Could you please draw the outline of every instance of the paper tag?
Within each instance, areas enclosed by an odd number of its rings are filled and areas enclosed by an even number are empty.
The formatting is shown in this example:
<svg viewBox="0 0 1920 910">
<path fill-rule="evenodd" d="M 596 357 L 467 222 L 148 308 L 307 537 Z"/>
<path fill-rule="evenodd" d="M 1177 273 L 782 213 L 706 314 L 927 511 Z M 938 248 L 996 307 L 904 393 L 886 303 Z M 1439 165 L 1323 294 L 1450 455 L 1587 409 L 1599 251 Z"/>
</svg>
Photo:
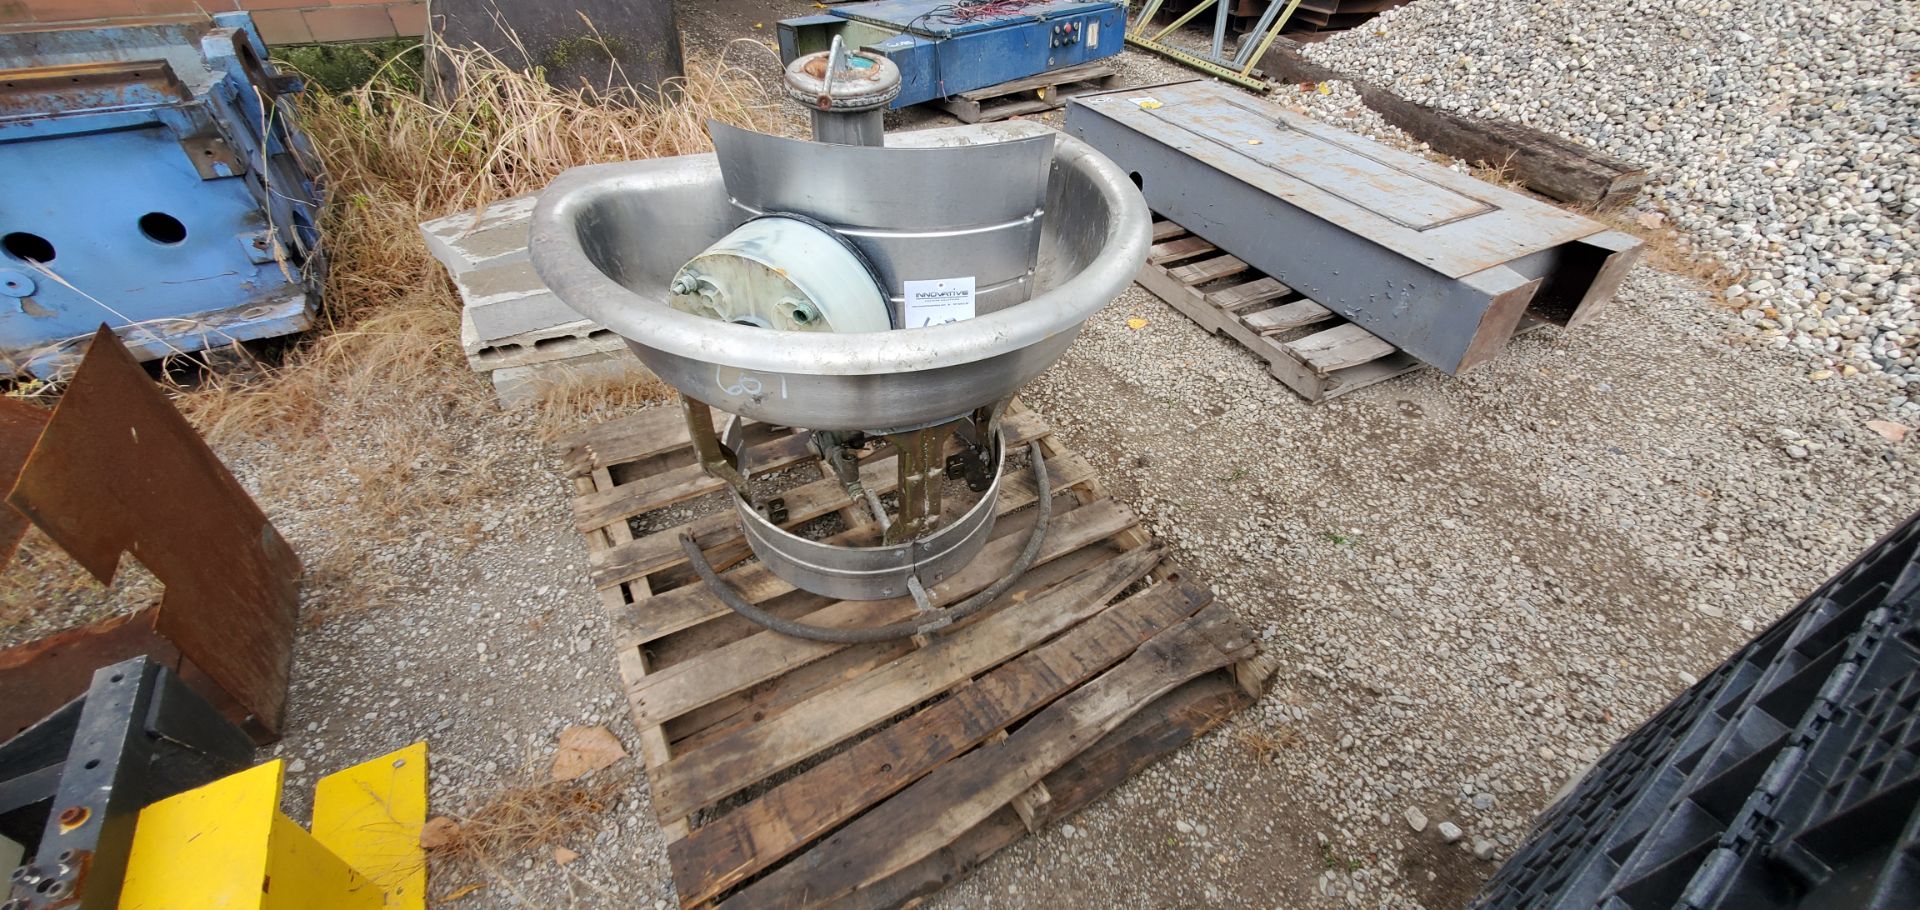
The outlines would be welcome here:
<svg viewBox="0 0 1920 910">
<path fill-rule="evenodd" d="M 975 276 L 953 278 L 904 281 L 904 328 L 916 328 L 970 319 L 975 316 Z"/>
</svg>

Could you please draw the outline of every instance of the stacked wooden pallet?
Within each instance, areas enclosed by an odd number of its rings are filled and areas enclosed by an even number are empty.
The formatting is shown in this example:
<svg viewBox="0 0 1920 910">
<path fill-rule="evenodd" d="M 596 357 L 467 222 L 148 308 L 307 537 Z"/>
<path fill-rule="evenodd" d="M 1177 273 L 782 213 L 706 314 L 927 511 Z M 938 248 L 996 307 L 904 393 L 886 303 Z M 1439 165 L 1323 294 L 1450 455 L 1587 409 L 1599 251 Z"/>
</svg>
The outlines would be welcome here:
<svg viewBox="0 0 1920 910">
<path fill-rule="evenodd" d="M 1229 336 L 1267 363 L 1270 373 L 1313 404 L 1423 367 L 1416 359 L 1284 285 L 1170 221 L 1156 221 L 1148 258 L 1136 281 L 1206 329 Z"/>
<path fill-rule="evenodd" d="M 511 405 L 536 400 L 557 383 L 641 380 L 650 375 L 616 334 L 582 318 L 550 292 L 533 269 L 528 253 L 528 229 L 536 197 L 529 195 L 500 201 L 476 212 L 463 212 L 424 223 L 420 227 L 430 252 L 447 268 L 462 302 L 460 343 L 472 369 L 488 375 L 503 403 Z"/>
<path fill-rule="evenodd" d="M 910 600 L 840 601 L 799 591 L 752 560 L 720 483 L 700 471 L 677 409 L 657 409 L 592 428 L 563 441 L 562 455 L 574 484 L 576 523 L 588 540 L 593 577 L 616 635 L 619 663 L 682 907 L 893 907 L 943 886 L 1026 833 L 1072 813 L 1144 766 L 1218 723 L 1257 693 L 1266 676 L 1247 630 L 1203 588 L 1170 563 L 1129 511 L 1104 494 L 1088 462 L 1054 440 L 1044 420 L 1015 406 L 1005 425 L 1009 449 L 1038 438 L 1048 458 L 1051 490 L 1037 490 L 1030 474 L 1013 468 L 1000 487 L 996 535 L 976 561 L 932 590 L 935 603 L 952 603 L 1003 577 L 1032 524 L 1039 496 L 1052 498 L 1054 513 L 1039 561 L 994 609 L 929 639 L 838 647 L 764 630 L 731 613 L 691 574 L 677 541 L 688 533 L 740 594 L 776 614 L 820 624 L 866 625 L 907 618 L 917 609 Z M 804 434 L 750 423 L 742 456 L 758 470 L 799 469 L 816 478 L 785 493 L 789 528 L 839 520 L 836 542 L 855 543 L 874 532 L 830 472 L 821 472 Z M 891 452 L 878 451 L 862 465 L 870 489 L 887 494 L 895 474 Z"/>
<path fill-rule="evenodd" d="M 1075 95 L 1108 89 L 1118 86 L 1118 70 L 1110 62 L 1102 61 L 1054 70 L 932 102 L 965 123 L 989 122 L 1058 108 Z"/>
</svg>

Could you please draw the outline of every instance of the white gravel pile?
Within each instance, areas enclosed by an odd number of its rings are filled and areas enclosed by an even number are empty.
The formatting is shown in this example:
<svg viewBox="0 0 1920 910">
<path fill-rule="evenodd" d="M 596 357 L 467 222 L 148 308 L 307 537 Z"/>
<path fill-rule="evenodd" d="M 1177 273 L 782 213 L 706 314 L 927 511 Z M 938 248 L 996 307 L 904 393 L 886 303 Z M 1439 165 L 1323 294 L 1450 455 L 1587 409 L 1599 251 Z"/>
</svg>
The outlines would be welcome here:
<svg viewBox="0 0 1920 910">
<path fill-rule="evenodd" d="M 1882 373 L 1898 406 L 1918 412 L 1914 350 L 1920 331 L 1920 85 L 1920 3 L 1850 0 L 1749 3 L 1724 0 L 1419 0 L 1305 51 L 1315 61 L 1392 88 L 1407 98 L 1454 111 L 1522 122 L 1647 166 L 1652 177 L 1641 205 L 1655 209 L 1695 247 L 1717 254 L 1745 276 L 1725 290 L 1755 339 L 1774 347 L 1796 349 L 1816 361 L 1813 373 Z"/>
</svg>

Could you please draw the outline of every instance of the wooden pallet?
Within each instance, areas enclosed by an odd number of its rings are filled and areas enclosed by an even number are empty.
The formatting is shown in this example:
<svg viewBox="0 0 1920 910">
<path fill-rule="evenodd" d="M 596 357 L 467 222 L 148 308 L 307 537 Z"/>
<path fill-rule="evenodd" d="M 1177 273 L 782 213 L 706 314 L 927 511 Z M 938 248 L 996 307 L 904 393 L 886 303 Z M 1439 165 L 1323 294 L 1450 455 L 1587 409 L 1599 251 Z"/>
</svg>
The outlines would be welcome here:
<svg viewBox="0 0 1920 910">
<path fill-rule="evenodd" d="M 1115 88 L 1119 77 L 1117 69 L 1110 62 L 1096 62 L 1051 71 L 937 100 L 933 103 L 968 124 L 999 120 L 1022 114 L 1035 113 L 1058 108 L 1075 95 Z"/>
<path fill-rule="evenodd" d="M 1418 360 L 1259 271 L 1171 221 L 1156 220 L 1148 259 L 1136 277 L 1138 283 L 1206 329 L 1229 336 L 1267 363 L 1270 373 L 1313 404 L 1423 367 Z"/>
<path fill-rule="evenodd" d="M 929 639 L 840 647 L 776 635 L 731 614 L 691 575 L 676 540 L 686 530 L 742 595 L 778 614 L 818 623 L 869 624 L 911 617 L 911 601 L 842 602 L 796 590 L 752 560 L 720 485 L 696 466 L 678 408 L 659 408 L 593 427 L 562 441 L 562 455 L 574 487 L 576 524 L 588 539 L 592 575 L 618 640 L 619 665 L 682 907 L 896 906 L 956 879 L 1004 845 L 1078 808 L 1252 701 L 1268 671 L 1243 625 L 1170 562 L 1128 510 L 1104 494 L 1088 462 L 1053 439 L 1044 420 L 1015 404 L 1005 424 L 1010 452 L 1037 438 L 1048 458 L 1055 513 L 1039 560 L 996 609 Z M 936 602 L 951 603 L 1001 577 L 1030 529 L 1037 495 L 1030 474 L 1018 469 L 1002 481 L 994 539 L 973 563 L 933 589 Z M 874 532 L 829 474 L 786 493 L 789 527 L 817 520 L 844 522 L 843 540 Z M 805 436 L 750 423 L 743 441 L 758 472 L 788 466 L 821 477 Z M 893 456 L 881 450 L 862 466 L 869 487 L 884 495 L 894 487 Z"/>
</svg>

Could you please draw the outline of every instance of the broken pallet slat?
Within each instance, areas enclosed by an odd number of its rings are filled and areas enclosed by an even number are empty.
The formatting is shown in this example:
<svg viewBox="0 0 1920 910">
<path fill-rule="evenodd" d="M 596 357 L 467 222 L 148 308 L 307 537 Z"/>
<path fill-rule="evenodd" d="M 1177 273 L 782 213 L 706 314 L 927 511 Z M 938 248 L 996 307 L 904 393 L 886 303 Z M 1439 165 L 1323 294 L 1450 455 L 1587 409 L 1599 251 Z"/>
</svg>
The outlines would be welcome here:
<svg viewBox="0 0 1920 910">
<path fill-rule="evenodd" d="M 1323 375 L 1338 370 L 1367 363 L 1395 353 L 1396 349 L 1356 324 L 1347 323 L 1286 344 L 1287 349 Z"/>
<path fill-rule="evenodd" d="M 1301 300 L 1278 306 L 1245 316 L 1242 321 L 1247 327 L 1262 335 L 1269 335 L 1337 318 L 1331 311 L 1310 300 Z"/>
<path fill-rule="evenodd" d="M 1229 254 L 1170 269 L 1169 274 L 1176 280 L 1189 285 L 1198 285 L 1239 274 L 1247 270 L 1248 264 Z"/>
<path fill-rule="evenodd" d="M 1192 258 L 1217 251 L 1215 247 L 1203 239 L 1195 236 L 1186 236 L 1163 243 L 1156 243 L 1149 250 L 1148 261 L 1157 264 L 1162 264 Z"/>
</svg>

